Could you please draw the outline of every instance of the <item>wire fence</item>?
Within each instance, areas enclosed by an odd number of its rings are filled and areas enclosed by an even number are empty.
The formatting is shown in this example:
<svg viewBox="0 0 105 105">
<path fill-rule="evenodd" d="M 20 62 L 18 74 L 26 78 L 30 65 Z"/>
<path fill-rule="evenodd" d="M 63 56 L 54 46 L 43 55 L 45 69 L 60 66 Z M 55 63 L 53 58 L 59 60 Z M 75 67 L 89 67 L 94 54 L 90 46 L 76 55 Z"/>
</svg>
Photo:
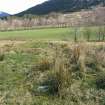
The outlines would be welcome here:
<svg viewBox="0 0 105 105">
<path fill-rule="evenodd" d="M 58 25 L 60 26 L 53 26 L 55 27 L 49 26 L 45 26 L 31 27 L 22 27 L 13 29 L 9 29 L 8 27 L 8 29 L 4 29 L 0 30 L 0 32 L 13 31 L 19 31 L 30 30 L 43 29 L 47 29 L 52 28 L 50 29 L 59 28 L 70 28 L 70 30 L 74 31 L 72 32 L 72 37 L 70 37 L 72 41 L 73 39 L 74 42 L 83 41 L 89 41 L 87 42 L 95 41 L 100 42 L 101 41 L 105 41 L 105 26 L 92 26 L 88 27 L 90 26 L 85 27 L 73 26 L 75 27 L 66 26 L 62 26 Z M 69 36 L 71 33 L 68 33 L 68 37 Z"/>
<path fill-rule="evenodd" d="M 86 41 L 90 42 L 93 41 L 91 42 L 95 41 L 100 42 L 105 41 L 105 26 L 100 26 L 96 27 L 93 28 L 91 27 L 86 27 L 82 28 L 82 31 L 81 28 L 77 27 L 74 28 L 74 36 L 73 34 L 74 38 L 74 42 L 83 41 L 83 40 Z"/>
</svg>

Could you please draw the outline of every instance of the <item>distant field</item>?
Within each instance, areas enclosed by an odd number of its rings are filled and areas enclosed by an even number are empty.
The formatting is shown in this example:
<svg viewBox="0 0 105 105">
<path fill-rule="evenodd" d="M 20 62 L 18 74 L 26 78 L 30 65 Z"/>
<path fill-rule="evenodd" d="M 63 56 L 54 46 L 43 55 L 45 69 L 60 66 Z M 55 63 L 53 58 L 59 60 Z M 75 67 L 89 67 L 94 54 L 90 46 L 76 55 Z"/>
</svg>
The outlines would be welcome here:
<svg viewBox="0 0 105 105">
<path fill-rule="evenodd" d="M 47 40 L 45 39 L 49 40 L 47 39 L 51 40 L 56 39 L 56 40 L 61 39 L 59 40 L 66 38 L 66 37 L 70 37 L 71 39 L 73 32 L 71 29 L 67 28 L 55 28 L 53 29 L 43 29 L 29 30 L 15 31 L 0 32 L 0 39 L 18 39 L 16 40 L 21 39 L 33 39 L 40 40 L 38 39 L 43 40 Z"/>
<path fill-rule="evenodd" d="M 14 31 L 10 31 L 0 32 L 0 39 L 3 40 L 1 39 L 6 40 L 25 40 L 29 39 L 40 40 L 68 40 L 73 41 L 75 37 L 74 38 L 76 32 L 77 37 L 77 40 L 82 40 L 86 39 L 85 31 L 88 29 L 84 28 L 78 28 L 77 33 L 75 29 L 76 28 L 50 28 L 48 29 L 42 29 L 28 30 Z M 98 37 L 97 36 L 98 31 L 96 27 L 92 27 L 90 31 L 92 32 L 89 32 L 90 36 L 90 40 L 97 40 Z"/>
</svg>

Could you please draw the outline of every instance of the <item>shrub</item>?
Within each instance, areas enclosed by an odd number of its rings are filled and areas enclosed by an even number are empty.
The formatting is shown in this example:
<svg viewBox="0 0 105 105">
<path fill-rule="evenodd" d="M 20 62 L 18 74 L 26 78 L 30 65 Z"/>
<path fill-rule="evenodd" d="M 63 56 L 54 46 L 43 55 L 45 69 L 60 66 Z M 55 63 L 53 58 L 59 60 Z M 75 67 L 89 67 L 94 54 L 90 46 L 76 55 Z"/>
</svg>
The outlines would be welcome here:
<svg viewBox="0 0 105 105">
<path fill-rule="evenodd" d="M 4 53 L 0 53 L 0 61 L 3 61 L 4 59 Z"/>
<path fill-rule="evenodd" d="M 99 73 L 96 78 L 96 85 L 98 89 L 105 89 L 105 73 L 101 72 L 103 73 Z"/>
</svg>

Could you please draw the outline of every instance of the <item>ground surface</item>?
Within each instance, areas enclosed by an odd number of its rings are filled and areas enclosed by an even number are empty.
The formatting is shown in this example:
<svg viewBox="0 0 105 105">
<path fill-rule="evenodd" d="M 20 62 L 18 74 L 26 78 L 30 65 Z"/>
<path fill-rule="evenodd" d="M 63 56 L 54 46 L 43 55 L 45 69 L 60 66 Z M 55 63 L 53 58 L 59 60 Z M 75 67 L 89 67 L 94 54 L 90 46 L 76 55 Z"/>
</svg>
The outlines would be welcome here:
<svg viewBox="0 0 105 105">
<path fill-rule="evenodd" d="M 20 40 L 18 41 L 23 40 L 34 40 L 32 39 L 37 40 L 65 40 L 74 41 L 75 37 L 75 33 L 77 37 L 77 40 L 87 40 L 87 35 L 85 34 L 89 34 L 90 36 L 90 40 L 97 40 L 98 38 L 98 32 L 99 34 L 98 29 L 99 31 L 98 27 L 91 27 L 90 29 L 88 28 L 79 27 L 77 28 L 56 28 L 42 29 L 28 30 L 12 31 L 0 32 L 0 40 Z"/>
<path fill-rule="evenodd" d="M 78 42 L 72 42 L 71 39 L 67 41 L 68 37 L 68 33 L 73 36 L 69 37 L 70 39 L 74 36 L 68 32 L 75 32 L 64 27 L 63 29 L 50 29 L 23 31 L 0 32 L 0 105 L 105 105 L 105 42 L 84 42 L 86 41 Z M 43 90 L 42 83 L 49 88 L 49 91 Z M 64 39 L 67 34 L 66 40 Z"/>
</svg>

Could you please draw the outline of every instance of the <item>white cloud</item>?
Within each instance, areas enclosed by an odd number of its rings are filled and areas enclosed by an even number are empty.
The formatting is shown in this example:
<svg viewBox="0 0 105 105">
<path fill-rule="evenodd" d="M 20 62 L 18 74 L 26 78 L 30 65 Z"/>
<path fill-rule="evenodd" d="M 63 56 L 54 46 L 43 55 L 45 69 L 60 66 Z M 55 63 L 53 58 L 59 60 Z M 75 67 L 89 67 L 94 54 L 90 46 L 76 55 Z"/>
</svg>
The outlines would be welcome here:
<svg viewBox="0 0 105 105">
<path fill-rule="evenodd" d="M 48 0 L 0 0 L 0 11 L 6 12 L 12 14 L 18 13 L 31 7 L 46 1 Z"/>
</svg>

